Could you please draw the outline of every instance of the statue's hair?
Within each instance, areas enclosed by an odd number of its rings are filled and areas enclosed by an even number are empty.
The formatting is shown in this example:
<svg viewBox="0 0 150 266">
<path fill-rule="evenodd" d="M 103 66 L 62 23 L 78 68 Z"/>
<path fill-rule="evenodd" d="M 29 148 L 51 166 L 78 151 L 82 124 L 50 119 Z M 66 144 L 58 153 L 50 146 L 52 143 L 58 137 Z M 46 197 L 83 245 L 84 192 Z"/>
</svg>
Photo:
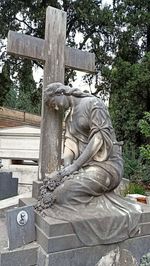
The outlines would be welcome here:
<svg viewBox="0 0 150 266">
<path fill-rule="evenodd" d="M 60 83 L 52 83 L 50 84 L 49 84 L 46 88 L 44 92 L 44 100 L 47 101 L 52 97 L 56 96 L 57 95 L 62 95 L 78 97 L 80 98 L 85 97 L 89 97 L 93 96 L 89 93 L 83 92 L 79 89 L 77 88 L 73 88 L 69 86 L 66 86 Z"/>
</svg>

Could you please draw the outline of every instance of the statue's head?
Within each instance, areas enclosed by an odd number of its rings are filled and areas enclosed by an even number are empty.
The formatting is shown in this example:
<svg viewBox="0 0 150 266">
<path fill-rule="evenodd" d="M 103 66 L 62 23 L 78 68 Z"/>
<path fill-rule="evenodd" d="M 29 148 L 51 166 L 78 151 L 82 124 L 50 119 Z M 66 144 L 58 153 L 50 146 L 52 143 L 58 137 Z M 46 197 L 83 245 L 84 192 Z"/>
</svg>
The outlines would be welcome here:
<svg viewBox="0 0 150 266">
<path fill-rule="evenodd" d="M 45 103 L 57 110 L 61 109 L 65 109 L 65 110 L 69 108 L 69 100 L 65 92 L 66 92 L 67 88 L 69 89 L 70 87 L 62 85 L 64 84 L 58 83 L 52 83 L 47 86 L 44 92 L 44 99 Z"/>
<path fill-rule="evenodd" d="M 70 105 L 73 101 L 71 100 L 73 97 L 80 98 L 92 96 L 90 94 L 86 92 L 82 92 L 82 91 L 76 88 L 71 88 L 70 86 L 66 86 L 60 83 L 52 83 L 47 86 L 44 92 L 44 99 L 45 103 L 52 107 L 53 107 L 57 110 L 61 108 L 66 109 L 68 109 Z"/>
</svg>

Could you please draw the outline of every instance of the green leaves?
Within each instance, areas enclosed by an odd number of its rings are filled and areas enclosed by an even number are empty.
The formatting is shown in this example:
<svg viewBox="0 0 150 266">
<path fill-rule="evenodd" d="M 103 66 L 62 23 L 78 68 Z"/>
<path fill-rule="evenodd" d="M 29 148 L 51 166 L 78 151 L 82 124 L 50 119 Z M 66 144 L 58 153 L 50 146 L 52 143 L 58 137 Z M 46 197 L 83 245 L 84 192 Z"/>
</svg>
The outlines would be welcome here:
<svg viewBox="0 0 150 266">
<path fill-rule="evenodd" d="M 141 131 L 142 134 L 146 137 L 145 142 L 148 142 L 148 144 L 142 145 L 140 148 L 140 153 L 143 159 L 148 160 L 150 164 L 150 143 L 149 145 L 150 141 L 150 112 L 145 112 L 143 119 L 142 118 L 139 122 L 139 127 Z"/>
</svg>

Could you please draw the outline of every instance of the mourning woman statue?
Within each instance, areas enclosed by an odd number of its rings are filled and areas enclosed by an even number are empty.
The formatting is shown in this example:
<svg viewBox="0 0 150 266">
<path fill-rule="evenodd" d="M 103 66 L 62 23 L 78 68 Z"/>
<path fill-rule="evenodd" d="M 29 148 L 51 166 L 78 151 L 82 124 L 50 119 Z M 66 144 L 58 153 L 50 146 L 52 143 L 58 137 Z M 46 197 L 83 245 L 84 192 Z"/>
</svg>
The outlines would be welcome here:
<svg viewBox="0 0 150 266">
<path fill-rule="evenodd" d="M 113 241 L 123 240 L 136 226 L 134 219 L 128 219 L 132 216 L 129 212 L 129 209 L 134 209 L 134 214 L 138 212 L 137 207 L 116 195 L 113 191 L 119 184 L 121 180 L 123 172 L 123 162 L 121 154 L 121 149 L 117 141 L 108 111 L 106 107 L 100 98 L 73 88 L 65 86 L 60 83 L 54 83 L 47 86 L 44 96 L 45 104 L 57 110 L 61 111 L 69 110 L 65 121 L 66 127 L 64 145 L 64 165 L 61 170 L 50 175 L 46 175 L 41 191 L 41 195 L 40 200 L 37 206 L 37 210 L 45 209 L 44 212 L 46 215 L 71 221 L 80 239 L 84 242 L 93 244 L 102 243 L 109 243 Z M 107 229 L 106 223 L 105 218 L 109 219 L 110 224 Z M 122 231 L 122 227 L 128 228 L 127 232 Z M 95 219 L 94 224 L 90 219 Z M 77 225 L 73 222 L 78 220 Z M 85 232 L 88 230 L 88 237 Z M 84 235 L 83 232 L 83 225 L 84 227 Z"/>
</svg>

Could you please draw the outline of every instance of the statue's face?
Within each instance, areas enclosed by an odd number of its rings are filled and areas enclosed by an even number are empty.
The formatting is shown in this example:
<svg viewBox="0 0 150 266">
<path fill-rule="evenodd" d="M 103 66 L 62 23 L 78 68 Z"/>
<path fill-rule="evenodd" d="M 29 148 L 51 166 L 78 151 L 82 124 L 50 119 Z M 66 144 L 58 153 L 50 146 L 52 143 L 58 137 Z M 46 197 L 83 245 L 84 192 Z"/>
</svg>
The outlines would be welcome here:
<svg viewBox="0 0 150 266">
<path fill-rule="evenodd" d="M 68 97 L 62 94 L 61 95 L 57 95 L 53 97 L 52 97 L 50 105 L 54 107 L 54 109 L 58 110 L 61 109 L 67 110 L 69 107 L 69 101 Z"/>
</svg>

